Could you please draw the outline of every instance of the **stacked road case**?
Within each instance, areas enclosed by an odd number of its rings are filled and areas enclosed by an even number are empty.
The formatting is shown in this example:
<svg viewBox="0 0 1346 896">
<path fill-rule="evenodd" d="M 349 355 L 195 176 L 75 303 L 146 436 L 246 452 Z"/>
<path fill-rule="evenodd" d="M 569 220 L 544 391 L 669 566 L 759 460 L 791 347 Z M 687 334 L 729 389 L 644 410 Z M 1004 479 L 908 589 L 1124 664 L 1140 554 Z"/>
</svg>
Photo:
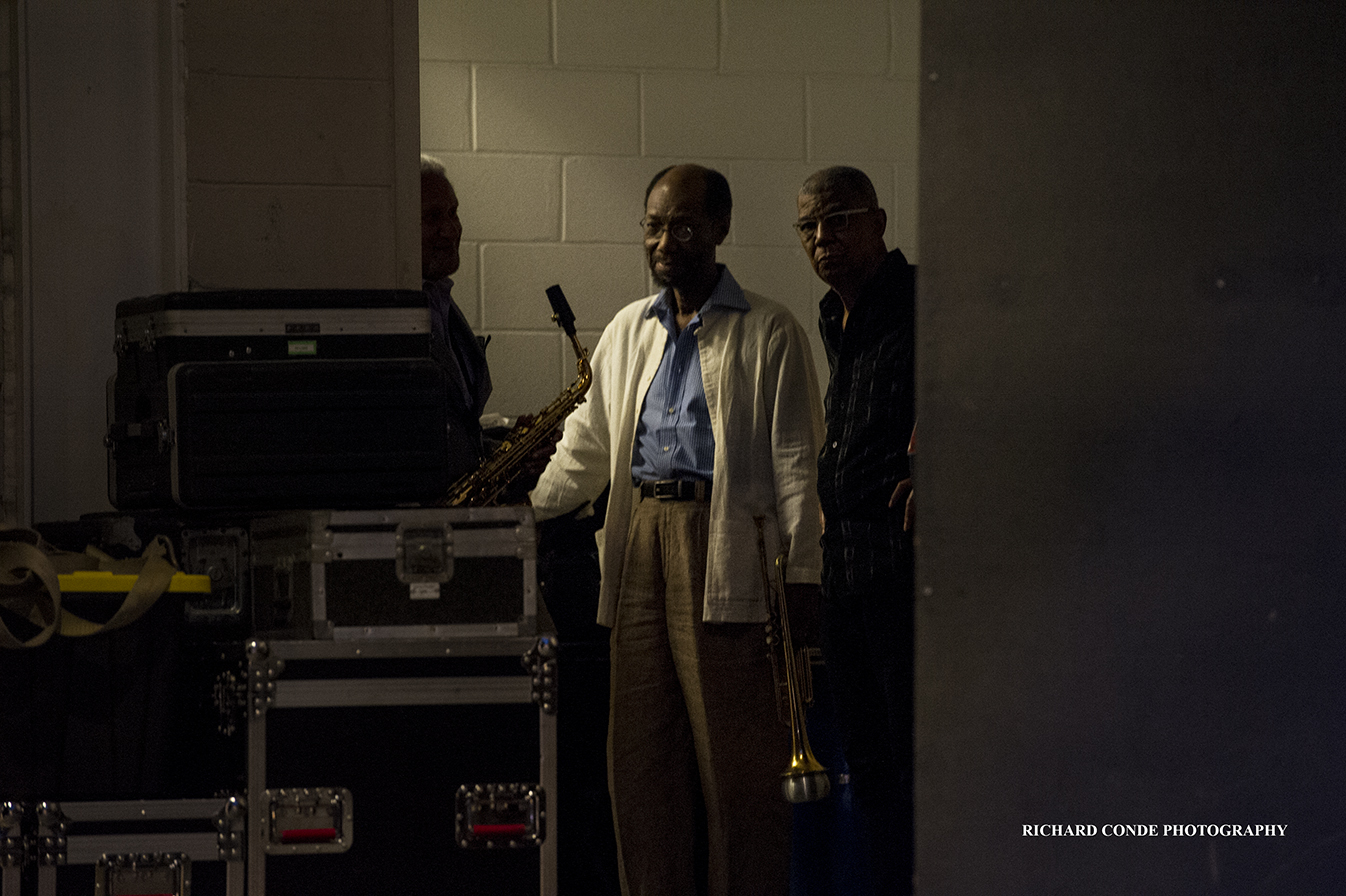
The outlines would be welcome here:
<svg viewBox="0 0 1346 896">
<path fill-rule="evenodd" d="M 109 498 L 118 509 L 177 507 L 193 509 L 370 506 L 436 499 L 449 485 L 446 388 L 443 370 L 430 357 L 430 314 L 422 292 L 385 290 L 242 290 L 150 296 L 118 303 L 116 325 L 117 371 L 109 382 L 107 443 Z"/>
<path fill-rule="evenodd" d="M 253 586 L 256 630 L 288 637 L 332 639 L 515 637 L 537 633 L 536 534 L 531 510 L 522 506 L 497 508 L 407 508 L 387 510 L 299 511 L 254 520 L 252 528 Z"/>
<path fill-rule="evenodd" d="M 248 894 L 358 894 L 404 892 L 556 894 L 556 792 L 555 645 L 546 638 L 479 638 L 458 640 L 256 641 L 249 645 L 248 801 Z"/>
<path fill-rule="evenodd" d="M 536 545 L 531 509 L 516 507 L 293 512 L 256 520 L 252 528 L 253 592 L 259 635 L 247 647 L 248 892 L 358 894 L 379 892 L 556 893 L 556 643 L 537 634 Z"/>
<path fill-rule="evenodd" d="M 159 775 L 167 792 L 145 792 L 119 775 L 95 773 L 100 790 L 62 776 L 18 777 L 20 796 L 0 792 L 0 896 L 155 894 L 178 896 L 348 896 L 404 892 L 557 894 L 557 643 L 539 627 L 535 530 L 530 509 L 423 507 L 445 493 L 450 480 L 444 375 L 430 355 L 430 320 L 423 294 L 392 291 L 257 290 L 151 296 L 119 304 L 116 323 L 117 373 L 108 384 L 109 497 L 121 513 L 89 515 L 68 531 L 73 541 L 135 553 L 149 537 L 167 537 L 182 568 L 210 576 L 211 591 L 178 605 L 156 604 L 153 615 L 177 620 L 171 628 L 127 627 L 138 649 L 178 660 L 179 679 L 201 684 L 206 719 L 222 740 L 174 729 L 182 719 L 146 698 L 145 720 L 106 706 L 102 715 L 173 744 L 189 776 Z"/>
<path fill-rule="evenodd" d="M 27 879 L 38 896 L 73 894 L 156 894 L 190 896 L 195 876 L 197 892 L 244 896 L 244 807 L 241 798 L 227 796 L 203 799 L 69 801 L 0 804 L 0 896 L 19 896 Z"/>
<path fill-rule="evenodd" d="M 530 509 L 519 507 L 295 511 L 256 516 L 244 537 L 224 544 L 246 543 L 252 632 L 239 647 L 238 673 L 218 677 L 214 697 L 221 719 L 235 719 L 244 739 L 243 791 L 191 799 L 46 801 L 0 810 L 0 896 L 148 893 L 207 896 L 291 896 L 316 892 L 345 896 L 387 892 L 489 893 L 554 896 L 557 892 L 557 643 L 538 631 L 535 530 Z"/>
</svg>

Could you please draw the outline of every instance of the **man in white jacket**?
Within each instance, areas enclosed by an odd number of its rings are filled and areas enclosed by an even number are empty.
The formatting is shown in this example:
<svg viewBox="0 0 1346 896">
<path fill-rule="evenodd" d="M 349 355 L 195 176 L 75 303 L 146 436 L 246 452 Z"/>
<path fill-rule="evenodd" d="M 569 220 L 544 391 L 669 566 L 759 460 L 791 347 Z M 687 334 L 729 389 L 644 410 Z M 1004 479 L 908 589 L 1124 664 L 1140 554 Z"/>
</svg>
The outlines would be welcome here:
<svg viewBox="0 0 1346 896">
<path fill-rule="evenodd" d="M 611 485 L 605 524 L 599 534 L 602 575 L 598 621 L 611 628 L 612 688 L 608 745 L 609 775 L 623 889 L 628 896 L 684 896 L 697 891 L 696 874 L 707 873 L 710 896 L 787 893 L 790 809 L 780 794 L 780 774 L 790 765 L 790 730 L 778 718 L 771 666 L 763 637 L 768 595 L 761 559 L 788 553 L 787 597 L 793 607 L 815 600 L 821 567 L 815 466 L 822 434 L 821 403 L 805 332 L 785 307 L 742 289 L 715 256 L 730 227 L 731 202 L 728 184 L 718 172 L 688 164 L 658 172 L 647 191 L 643 243 L 660 292 L 626 306 L 609 324 L 593 352 L 594 380 L 587 400 L 570 416 L 556 453 L 530 497 L 539 520 L 578 509 Z M 704 802 L 709 867 L 698 871 L 694 861 L 698 802 Z"/>
</svg>

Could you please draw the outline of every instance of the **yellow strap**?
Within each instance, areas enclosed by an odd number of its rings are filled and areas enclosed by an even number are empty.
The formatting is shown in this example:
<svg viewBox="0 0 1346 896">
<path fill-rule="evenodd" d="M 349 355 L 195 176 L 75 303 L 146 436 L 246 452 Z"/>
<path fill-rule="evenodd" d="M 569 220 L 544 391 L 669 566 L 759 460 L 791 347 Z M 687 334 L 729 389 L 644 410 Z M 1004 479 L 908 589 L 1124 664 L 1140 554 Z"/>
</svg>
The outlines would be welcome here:
<svg viewBox="0 0 1346 896">
<path fill-rule="evenodd" d="M 32 530 L 11 530 L 0 534 L 0 605 L 40 627 L 40 632 L 24 641 L 13 635 L 0 618 L 0 647 L 24 648 L 41 646 L 58 630 L 62 635 L 81 637 L 121 628 L 141 617 L 168 588 L 177 569 L 171 561 L 172 547 L 162 536 L 157 537 L 136 560 L 116 561 L 97 548 L 89 547 L 83 555 L 60 552 L 54 557 L 39 549 L 40 539 Z M 119 608 L 106 623 L 96 623 L 73 614 L 61 606 L 61 592 L 57 565 L 70 572 L 108 567 L 114 572 L 137 573 L 138 577 Z"/>
<path fill-rule="evenodd" d="M 59 574 L 59 583 L 63 593 L 67 597 L 73 593 L 126 594 L 134 584 L 138 574 L 122 574 L 99 570 Z M 212 590 L 210 576 L 177 572 L 173 577 L 167 590 L 171 593 L 185 593 L 210 594 Z"/>
<path fill-rule="evenodd" d="M 0 648 L 32 648 L 44 644 L 56 630 L 61 613 L 59 579 L 50 559 L 34 544 L 26 541 L 6 539 L 0 542 L 0 606 L 39 626 L 39 632 L 24 641 L 14 635 L 0 617 Z"/>
<path fill-rule="evenodd" d="M 168 588 L 176 569 L 164 556 L 172 551 L 162 537 L 157 537 L 146 549 L 139 560 L 129 562 L 140 565 L 138 577 L 119 608 L 106 623 L 95 623 L 62 609 L 59 631 L 64 636 L 83 637 L 120 628 L 140 618 Z M 108 565 L 116 565 L 124 569 L 129 561 L 116 561 L 92 547 L 86 550 L 91 554 L 102 554 Z"/>
</svg>

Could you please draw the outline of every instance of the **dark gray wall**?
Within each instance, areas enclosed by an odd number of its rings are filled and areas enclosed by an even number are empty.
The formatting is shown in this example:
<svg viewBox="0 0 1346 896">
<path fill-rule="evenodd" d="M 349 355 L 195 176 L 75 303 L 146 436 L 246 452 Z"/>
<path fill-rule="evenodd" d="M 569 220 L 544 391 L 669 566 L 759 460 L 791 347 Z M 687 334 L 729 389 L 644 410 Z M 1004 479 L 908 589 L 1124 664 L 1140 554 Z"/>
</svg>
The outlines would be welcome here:
<svg viewBox="0 0 1346 896">
<path fill-rule="evenodd" d="M 919 354 L 918 867 L 921 894 L 1294 894 L 1339 892 L 1346 875 L 1346 290 L 1346 13 L 1336 0 L 1050 3 L 1037 0 L 953 0 L 923 3 Z M 1029 838 L 1023 824 L 1288 824 L 1285 837 Z"/>
</svg>

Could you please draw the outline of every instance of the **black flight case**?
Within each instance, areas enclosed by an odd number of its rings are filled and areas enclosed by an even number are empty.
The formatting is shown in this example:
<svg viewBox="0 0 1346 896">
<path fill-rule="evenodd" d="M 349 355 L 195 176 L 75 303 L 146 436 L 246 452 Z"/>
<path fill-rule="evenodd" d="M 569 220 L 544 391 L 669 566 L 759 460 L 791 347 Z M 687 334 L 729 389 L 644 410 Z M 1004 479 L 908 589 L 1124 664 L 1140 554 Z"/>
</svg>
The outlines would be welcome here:
<svg viewBox="0 0 1346 896">
<path fill-rule="evenodd" d="M 254 290 L 164 294 L 120 302 L 116 314 L 117 371 L 108 384 L 109 499 L 119 510 L 176 507 L 188 509 L 389 506 L 435 499 L 449 486 L 446 389 L 443 371 L 430 357 L 430 316 L 423 293 L 403 290 Z"/>
<path fill-rule="evenodd" d="M 557 641 L 538 631 L 535 525 L 530 507 L 406 508 L 295 511 L 254 519 L 250 533 L 255 637 L 247 646 L 248 894 L 482 893 L 557 896 Z"/>
</svg>

